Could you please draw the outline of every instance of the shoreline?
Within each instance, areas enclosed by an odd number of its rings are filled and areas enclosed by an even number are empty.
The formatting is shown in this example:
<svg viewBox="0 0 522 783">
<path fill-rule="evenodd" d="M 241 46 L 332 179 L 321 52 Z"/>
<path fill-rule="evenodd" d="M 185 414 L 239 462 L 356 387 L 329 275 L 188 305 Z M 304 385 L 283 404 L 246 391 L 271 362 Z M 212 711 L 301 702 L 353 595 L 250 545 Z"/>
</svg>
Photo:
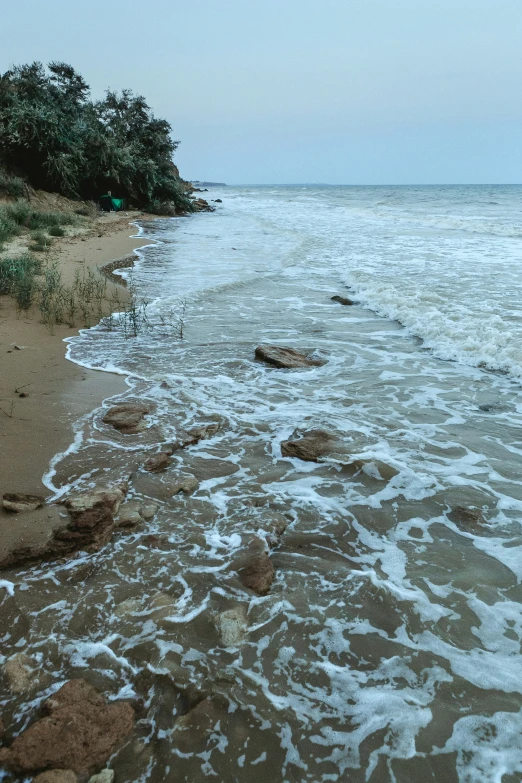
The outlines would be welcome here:
<svg viewBox="0 0 522 783">
<path fill-rule="evenodd" d="M 50 492 L 42 481 L 54 455 L 69 448 L 74 436 L 73 429 L 74 422 L 101 404 L 104 399 L 123 392 L 126 388 L 124 376 L 104 371 L 87 369 L 66 358 L 67 345 L 63 340 L 77 334 L 83 325 L 72 327 L 62 324 L 55 325 L 52 334 L 40 320 L 37 312 L 17 313 L 14 301 L 7 296 L 0 296 L 0 494 L 15 493 L 49 496 Z M 133 221 L 150 218 L 138 212 L 96 218 L 89 234 L 62 238 L 53 246 L 51 260 L 56 261 L 65 283 L 71 284 L 77 269 L 93 269 L 106 276 L 120 293 L 126 289 L 113 270 L 129 265 L 135 250 L 151 242 L 145 238 L 133 237 Z M 35 537 L 47 536 L 55 521 L 46 513 L 45 507 L 32 514 L 13 514 L 0 509 L 0 560 L 12 549 L 33 543 Z"/>
</svg>

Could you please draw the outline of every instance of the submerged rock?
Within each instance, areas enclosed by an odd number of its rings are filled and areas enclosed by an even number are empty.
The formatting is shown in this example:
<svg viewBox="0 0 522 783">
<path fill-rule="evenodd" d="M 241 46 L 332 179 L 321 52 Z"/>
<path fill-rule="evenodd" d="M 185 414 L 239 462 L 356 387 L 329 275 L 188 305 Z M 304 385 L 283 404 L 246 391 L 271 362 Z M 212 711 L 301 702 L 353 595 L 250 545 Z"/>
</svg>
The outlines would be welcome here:
<svg viewBox="0 0 522 783">
<path fill-rule="evenodd" d="M 15 493 L 7 493 L 3 495 L 2 505 L 5 510 L 14 513 L 21 513 L 33 511 L 42 506 L 45 502 L 45 498 L 41 496 Z"/>
<path fill-rule="evenodd" d="M 88 783 L 113 783 L 115 776 L 114 770 L 110 769 L 106 769 L 101 772 L 93 776 L 89 779 Z"/>
<path fill-rule="evenodd" d="M 247 620 L 247 611 L 245 605 L 241 605 L 225 611 L 219 615 L 217 624 L 223 646 L 228 647 L 237 646 L 241 644 L 245 639 L 248 627 Z"/>
<path fill-rule="evenodd" d="M 355 303 L 350 299 L 339 295 L 331 296 L 331 300 L 337 302 L 342 305 L 349 306 L 353 305 Z"/>
<path fill-rule="evenodd" d="M 210 205 L 204 198 L 199 198 L 192 201 L 192 204 L 194 211 L 201 211 L 212 212 L 216 209 Z"/>
<path fill-rule="evenodd" d="M 166 452 L 159 452 L 146 460 L 143 465 L 144 469 L 149 472 L 159 472 L 167 469 L 171 462 L 170 455 Z"/>
<path fill-rule="evenodd" d="M 171 736 L 176 746 L 183 753 L 198 752 L 204 749 L 208 737 L 212 732 L 216 724 L 223 716 L 223 712 L 213 700 L 209 699 L 205 699 L 197 704 L 185 714 L 177 719 Z"/>
<path fill-rule="evenodd" d="M 189 476 L 185 477 L 181 477 L 175 481 L 169 482 L 166 485 L 167 492 L 171 497 L 177 494 L 183 493 L 184 494 L 191 494 L 199 488 L 199 482 L 195 476 Z"/>
<path fill-rule="evenodd" d="M 319 429 L 314 429 L 300 432 L 293 433 L 301 437 L 290 439 L 281 443 L 281 452 L 284 457 L 298 458 L 305 461 L 312 461 L 316 462 L 331 451 L 337 439 L 335 435 L 325 430 Z"/>
<path fill-rule="evenodd" d="M 25 693 L 38 686 L 40 675 L 40 668 L 36 661 L 25 654 L 20 652 L 7 659 L 3 666 L 3 673 L 6 680 L 9 691 L 14 694 L 18 694 Z"/>
<path fill-rule="evenodd" d="M 289 523 L 287 519 L 281 514 L 273 512 L 275 513 L 265 515 L 261 520 L 259 520 L 255 523 L 254 527 L 258 532 L 263 533 L 266 541 L 270 548 L 278 546 L 285 531 Z"/>
<path fill-rule="evenodd" d="M 472 529 L 478 525 L 488 524 L 481 510 L 477 508 L 473 508 L 462 506 L 455 506 L 448 515 L 448 518 L 460 527 L 467 529 Z"/>
<path fill-rule="evenodd" d="M 141 506 L 140 511 L 141 515 L 145 521 L 149 521 L 153 519 L 157 512 L 159 507 L 156 503 L 146 503 Z"/>
<path fill-rule="evenodd" d="M 320 366 L 326 363 L 323 359 L 313 359 L 306 355 L 290 348 L 272 345 L 260 345 L 255 350 L 255 358 L 277 368 L 294 369 L 313 366 Z"/>
<path fill-rule="evenodd" d="M 134 726 L 134 711 L 129 703 L 120 701 L 107 704 L 104 697 L 84 680 L 79 679 L 68 682 L 45 703 L 44 708 L 48 715 L 39 720 L 24 731 L 15 739 L 4 760 L 5 765 L 14 772 L 25 773 L 47 770 L 71 770 L 80 775 L 90 774 L 99 769 L 127 738 Z"/>
<path fill-rule="evenodd" d="M 33 779 L 32 783 L 78 783 L 78 778 L 75 772 L 69 769 L 54 769 L 42 773 Z"/>
<path fill-rule="evenodd" d="M 144 418 L 146 414 L 150 413 L 150 408 L 146 405 L 138 403 L 124 403 L 111 407 L 103 417 L 103 422 L 112 426 L 123 434 L 135 434 L 144 428 Z"/>
<path fill-rule="evenodd" d="M 275 570 L 268 554 L 264 540 L 258 537 L 254 537 L 250 541 L 245 549 L 232 564 L 232 569 L 237 572 L 240 580 L 243 585 L 250 589 L 258 595 L 266 595 L 269 591 L 275 576 Z"/>
</svg>

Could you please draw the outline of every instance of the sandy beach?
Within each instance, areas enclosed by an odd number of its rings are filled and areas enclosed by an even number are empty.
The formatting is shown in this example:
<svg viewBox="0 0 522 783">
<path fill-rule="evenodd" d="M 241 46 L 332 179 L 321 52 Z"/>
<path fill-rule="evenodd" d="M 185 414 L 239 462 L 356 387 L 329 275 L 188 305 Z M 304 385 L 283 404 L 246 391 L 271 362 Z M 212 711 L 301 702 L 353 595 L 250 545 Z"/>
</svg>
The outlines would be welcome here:
<svg viewBox="0 0 522 783">
<path fill-rule="evenodd" d="M 51 333 L 41 321 L 36 311 L 18 314 L 13 300 L 0 296 L 0 451 L 1 455 L 0 494 L 9 493 L 50 494 L 41 480 L 53 456 L 71 443 L 73 422 L 98 405 L 107 397 L 122 391 L 125 386 L 122 376 L 87 370 L 67 360 L 65 339 L 79 331 L 59 323 Z M 131 221 L 142 217 L 140 212 L 128 212 L 123 215 L 112 213 L 100 216 L 86 233 L 58 240 L 49 253 L 52 261 L 57 261 L 65 283 L 71 283 L 77 269 L 100 268 L 119 259 L 125 259 L 146 241 L 130 236 L 137 232 Z M 0 509 L 0 556 L 15 546 L 24 545 L 36 534 L 40 535 L 47 518 L 44 512 L 22 517 L 10 515 Z"/>
</svg>

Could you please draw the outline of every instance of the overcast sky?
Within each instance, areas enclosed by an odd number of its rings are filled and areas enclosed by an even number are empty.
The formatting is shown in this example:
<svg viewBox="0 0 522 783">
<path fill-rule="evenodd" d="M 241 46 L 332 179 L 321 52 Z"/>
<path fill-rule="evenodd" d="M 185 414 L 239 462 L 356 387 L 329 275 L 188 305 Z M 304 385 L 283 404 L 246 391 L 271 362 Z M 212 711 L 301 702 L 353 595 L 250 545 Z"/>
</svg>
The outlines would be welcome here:
<svg viewBox="0 0 522 783">
<path fill-rule="evenodd" d="M 63 60 L 80 71 L 98 97 L 107 88 L 130 88 L 145 95 L 157 115 L 168 119 L 181 143 L 176 157 L 183 177 L 235 183 L 291 183 L 312 182 L 362 184 L 522 182 L 522 0 L 190 0 L 90 0 L 80 3 L 70 0 L 5 0 L 0 17 L 0 70 L 21 62 Z"/>
</svg>

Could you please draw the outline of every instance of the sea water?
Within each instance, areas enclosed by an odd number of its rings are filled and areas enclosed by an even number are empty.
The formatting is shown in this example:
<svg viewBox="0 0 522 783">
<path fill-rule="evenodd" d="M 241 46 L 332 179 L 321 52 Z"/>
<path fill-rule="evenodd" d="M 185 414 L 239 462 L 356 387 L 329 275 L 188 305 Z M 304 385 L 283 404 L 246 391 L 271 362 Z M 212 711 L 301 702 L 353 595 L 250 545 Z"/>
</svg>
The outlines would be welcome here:
<svg viewBox="0 0 522 783">
<path fill-rule="evenodd" d="M 131 698 L 139 710 L 134 737 L 113 762 L 118 781 L 324 781 L 510 783 L 522 780 L 522 187 L 225 187 L 208 195 L 223 200 L 214 213 L 148 222 L 136 228 L 151 244 L 138 252 L 131 282 L 144 315 L 134 333 L 117 321 L 84 331 L 69 342 L 69 359 L 87 367 L 125 373 L 129 389 L 78 422 L 72 447 L 54 459 L 45 480 L 56 497 L 130 475 L 129 498 L 159 504 L 155 519 L 124 535 L 118 535 L 98 553 L 9 573 L 1 586 L 3 648 L 33 654 L 47 677 L 32 700 L 8 697 L 1 710 L 21 730 L 43 699 L 69 678 L 84 676 L 114 698 Z M 259 597 L 242 587 L 231 566 L 243 544 L 276 512 L 286 518 L 288 529 L 271 555 L 277 576 L 268 595 Z M 343 443 L 343 454 L 313 463 L 282 457 L 280 444 L 297 430 L 328 429 Z M 219 423 L 217 434 L 173 455 L 171 468 L 152 478 L 140 466 L 180 429 L 204 423 Z M 323 359 L 325 364 L 299 370 L 277 370 L 254 360 L 255 347 L 264 343 L 289 346 Z M 121 435 L 102 421 L 108 407 L 129 398 L 149 404 L 148 428 L 136 435 Z M 200 487 L 191 495 L 167 496 L 161 487 L 173 477 L 196 476 Z M 235 643 L 224 646 L 222 612 L 234 609 L 244 618 Z M 205 698 L 213 705 L 204 720 L 183 733 L 183 715 Z M 335 294 L 352 299 L 351 307 L 331 300 Z"/>
</svg>

